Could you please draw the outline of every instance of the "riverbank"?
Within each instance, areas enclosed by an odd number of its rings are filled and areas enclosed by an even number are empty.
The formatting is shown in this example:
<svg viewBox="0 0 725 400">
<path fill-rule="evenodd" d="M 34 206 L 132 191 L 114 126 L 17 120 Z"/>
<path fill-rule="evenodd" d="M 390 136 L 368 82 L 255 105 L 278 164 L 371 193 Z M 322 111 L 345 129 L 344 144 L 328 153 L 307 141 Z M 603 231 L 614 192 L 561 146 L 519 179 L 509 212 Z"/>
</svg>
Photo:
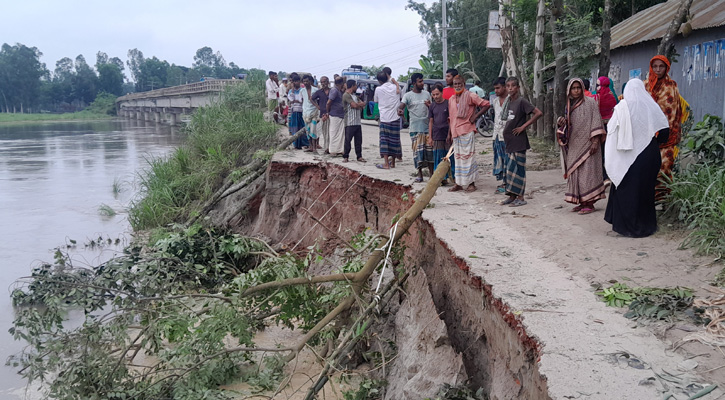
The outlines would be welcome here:
<svg viewBox="0 0 725 400">
<path fill-rule="evenodd" d="M 636 240 L 608 235 L 612 228 L 603 219 L 604 200 L 597 204 L 598 212 L 583 216 L 569 212 L 570 206 L 563 201 L 566 185 L 558 169 L 532 170 L 527 174 L 527 206 L 513 209 L 496 204 L 503 197 L 495 194 L 496 181 L 490 174 L 491 162 L 490 139 L 477 138 L 479 173 L 476 193 L 450 193 L 441 187 L 422 217 L 433 230 L 433 235 L 426 229 L 412 229 L 406 241 L 414 259 L 426 251 L 423 247 L 439 243 L 452 253 L 447 258 L 440 249 L 430 253 L 433 258 L 419 260 L 428 278 L 428 285 L 451 335 L 473 329 L 473 325 L 461 330 L 451 313 L 461 313 L 467 324 L 491 315 L 470 315 L 488 311 L 493 304 L 512 329 L 519 329 L 519 340 L 524 340 L 537 351 L 536 367 L 546 383 L 550 398 L 583 398 L 596 399 L 622 398 L 655 399 L 678 387 L 678 383 L 662 381 L 674 373 L 678 382 L 697 382 L 703 386 L 714 383 L 725 384 L 719 367 L 725 363 L 725 358 L 716 350 L 688 336 L 703 329 L 687 318 L 679 318 L 669 322 L 636 322 L 623 317 L 626 308 L 606 307 L 594 291 L 620 281 L 630 286 L 665 287 L 688 286 L 701 298 L 713 295 L 709 284 L 720 269 L 711 258 L 697 257 L 689 250 L 679 249 L 683 234 L 664 226 L 654 236 Z M 278 182 L 263 195 L 279 197 L 284 201 L 258 217 L 270 219 L 274 209 L 277 220 L 290 219 L 283 232 L 306 232 L 301 222 L 295 222 L 301 229 L 289 229 L 289 223 L 306 218 L 302 209 L 308 201 L 323 202 L 321 190 L 311 199 L 282 190 L 298 181 L 308 184 L 313 169 L 330 184 L 340 174 L 348 187 L 357 183 L 341 169 L 355 171 L 371 182 L 361 189 L 334 192 L 345 210 L 339 220 L 331 213 L 324 223 L 342 230 L 353 221 L 374 221 L 386 230 L 389 219 L 376 219 L 367 205 L 362 216 L 351 215 L 358 206 L 349 197 L 360 191 L 367 194 L 386 191 L 389 184 L 409 186 L 413 194 L 419 193 L 426 183 L 414 183 L 412 156 L 405 131 L 401 134 L 405 158 L 394 171 L 375 168 L 378 159 L 377 126 L 363 125 L 363 155 L 369 163 L 342 163 L 342 159 L 290 150 L 276 153 L 271 170 L 289 170 L 289 182 Z M 527 398 L 515 394 L 522 376 L 510 373 L 513 367 L 502 365 L 491 370 L 499 375 L 477 378 L 509 395 L 501 398 Z M 480 338 L 466 338 L 468 343 L 488 342 L 492 364 L 509 344 L 501 343 L 501 326 L 475 325 Z M 478 303 L 472 295 L 456 307 L 449 308 L 455 293 L 478 293 Z M 306 246 L 327 234 L 318 226 L 301 245 Z M 469 374 L 487 362 L 471 360 Z M 533 166 L 541 155 L 531 152 L 528 160 Z M 260 228 L 272 236 L 274 230 L 258 222 Z M 719 388 L 704 399 L 723 396 Z M 249 231 L 248 219 L 238 229 Z M 462 276 L 453 269 L 468 272 Z"/>
<path fill-rule="evenodd" d="M 32 123 L 33 122 L 54 122 L 77 121 L 107 120 L 115 118 L 114 116 L 86 111 L 79 111 L 81 112 L 57 114 L 41 114 L 19 113 L 0 113 L 0 124 Z"/>
</svg>

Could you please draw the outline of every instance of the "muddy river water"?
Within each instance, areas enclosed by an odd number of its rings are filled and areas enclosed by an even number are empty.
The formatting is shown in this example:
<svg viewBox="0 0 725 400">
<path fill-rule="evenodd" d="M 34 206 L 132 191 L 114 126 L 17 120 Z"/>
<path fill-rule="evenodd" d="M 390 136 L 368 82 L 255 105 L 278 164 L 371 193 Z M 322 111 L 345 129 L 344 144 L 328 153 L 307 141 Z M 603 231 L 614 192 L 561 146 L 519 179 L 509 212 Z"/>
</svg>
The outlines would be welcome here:
<svg viewBox="0 0 725 400">
<path fill-rule="evenodd" d="M 138 175 L 148 164 L 148 158 L 163 156 L 173 150 L 184 137 L 177 128 L 135 121 L 107 121 L 0 125 L 0 289 L 0 399 L 19 399 L 23 397 L 26 384 L 11 367 L 4 366 L 5 358 L 23 348 L 6 332 L 13 322 L 14 314 L 9 295 L 16 279 L 30 274 L 31 269 L 42 261 L 52 261 L 54 249 L 60 247 L 65 248 L 74 240 L 77 247 L 69 250 L 75 263 L 92 265 L 108 259 L 128 241 L 130 229 L 125 209 L 138 193 Z M 86 244 L 99 238 L 119 240 L 119 245 L 90 249 Z M 98 210 L 102 206 L 108 206 L 113 212 Z"/>
</svg>

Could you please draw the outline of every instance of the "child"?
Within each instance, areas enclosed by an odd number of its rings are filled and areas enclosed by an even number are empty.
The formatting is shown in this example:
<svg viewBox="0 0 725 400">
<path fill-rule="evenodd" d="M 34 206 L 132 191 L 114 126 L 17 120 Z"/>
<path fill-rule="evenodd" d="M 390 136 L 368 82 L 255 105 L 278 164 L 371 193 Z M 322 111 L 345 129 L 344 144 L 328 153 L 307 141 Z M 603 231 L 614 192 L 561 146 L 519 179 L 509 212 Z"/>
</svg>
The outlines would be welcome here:
<svg viewBox="0 0 725 400">
<path fill-rule="evenodd" d="M 493 141 L 492 143 L 493 151 L 493 173 L 497 181 L 503 181 L 496 189 L 496 194 L 501 194 L 505 193 L 505 167 L 507 159 L 506 150 L 503 134 L 503 129 L 507 121 L 507 117 L 502 117 L 503 106 L 507 98 L 506 81 L 505 77 L 499 77 L 493 83 L 495 93 L 495 97 L 492 101 L 495 115 L 494 116 Z"/>
<path fill-rule="evenodd" d="M 447 155 L 450 145 L 447 141 L 449 130 L 449 121 L 448 100 L 444 99 L 442 94 L 444 89 L 442 83 L 437 83 L 432 90 L 431 94 L 433 101 L 429 107 L 429 124 L 428 128 L 429 136 L 429 145 L 433 150 L 434 169 L 437 169 L 441 160 Z M 443 187 L 447 185 L 448 173 L 442 183 Z M 454 158 L 451 156 L 451 169 L 453 169 L 453 164 Z"/>
<path fill-rule="evenodd" d="M 343 157 L 343 162 L 348 162 L 351 149 L 351 143 L 354 139 L 355 152 L 357 157 L 357 162 L 367 162 L 362 156 L 362 138 L 361 115 L 361 110 L 365 107 L 365 103 L 359 100 L 356 94 L 357 85 L 355 80 L 349 79 L 346 83 L 346 90 L 342 98 L 345 115 L 345 137 Z"/>
<path fill-rule="evenodd" d="M 527 204 L 524 198 L 526 178 L 525 168 L 526 160 L 526 150 L 530 149 L 526 128 L 535 122 L 543 113 L 520 96 L 519 80 L 515 77 L 509 77 L 506 81 L 506 88 L 509 96 L 504 103 L 502 113 L 507 120 L 503 130 L 503 134 L 505 145 L 505 150 L 508 156 L 506 165 L 505 190 L 509 198 L 499 203 L 513 208 Z M 533 117 L 529 119 L 528 115 L 533 113 Z"/>
</svg>

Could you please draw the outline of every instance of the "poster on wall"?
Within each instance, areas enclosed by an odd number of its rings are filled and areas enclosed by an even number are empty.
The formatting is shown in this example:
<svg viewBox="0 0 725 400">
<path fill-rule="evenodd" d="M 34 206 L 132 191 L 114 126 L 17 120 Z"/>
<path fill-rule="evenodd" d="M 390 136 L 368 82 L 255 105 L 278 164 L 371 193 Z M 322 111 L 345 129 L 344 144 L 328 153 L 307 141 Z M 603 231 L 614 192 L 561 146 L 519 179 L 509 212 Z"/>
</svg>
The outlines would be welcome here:
<svg viewBox="0 0 725 400">
<path fill-rule="evenodd" d="M 701 47 L 700 43 L 692 47 L 693 67 L 693 80 L 695 81 L 703 79 L 703 64 Z"/>
<path fill-rule="evenodd" d="M 681 65 L 682 63 L 682 77 L 689 83 L 691 83 L 690 74 L 691 69 L 690 46 L 685 46 L 683 50 L 682 60 Z"/>
<path fill-rule="evenodd" d="M 715 56 L 716 55 L 715 44 L 713 41 L 703 42 L 703 80 L 710 80 L 714 78 L 714 74 Z"/>
<path fill-rule="evenodd" d="M 637 79 L 641 79 L 641 69 L 631 69 L 633 70 L 629 70 L 629 80 L 637 78 Z"/>
<path fill-rule="evenodd" d="M 725 73 L 725 39 L 721 39 L 716 42 L 715 64 L 714 73 L 714 77 L 718 78 L 722 77 Z"/>
</svg>

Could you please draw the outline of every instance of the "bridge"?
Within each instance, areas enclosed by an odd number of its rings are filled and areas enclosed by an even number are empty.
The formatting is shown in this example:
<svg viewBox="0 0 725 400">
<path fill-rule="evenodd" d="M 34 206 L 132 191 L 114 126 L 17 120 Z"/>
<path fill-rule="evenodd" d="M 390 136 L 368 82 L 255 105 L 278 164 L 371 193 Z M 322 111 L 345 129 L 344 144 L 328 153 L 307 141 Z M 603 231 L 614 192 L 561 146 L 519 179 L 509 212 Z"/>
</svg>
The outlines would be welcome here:
<svg viewBox="0 0 725 400">
<path fill-rule="evenodd" d="M 175 125 L 179 123 L 182 115 L 191 114 L 196 108 L 208 105 L 220 99 L 222 93 L 227 86 L 242 82 L 241 80 L 223 79 L 215 79 L 177 86 L 130 94 L 117 98 L 116 103 L 117 115 L 132 119 L 147 121 L 163 122 Z"/>
</svg>

